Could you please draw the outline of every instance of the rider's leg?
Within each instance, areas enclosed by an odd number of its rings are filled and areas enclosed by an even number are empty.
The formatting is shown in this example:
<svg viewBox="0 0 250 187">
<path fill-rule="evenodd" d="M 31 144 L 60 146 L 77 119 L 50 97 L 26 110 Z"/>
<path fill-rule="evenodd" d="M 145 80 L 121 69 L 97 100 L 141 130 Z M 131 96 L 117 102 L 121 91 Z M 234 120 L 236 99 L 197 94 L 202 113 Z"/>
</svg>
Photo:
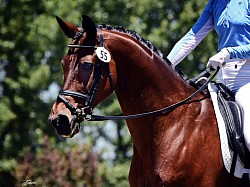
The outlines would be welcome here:
<svg viewBox="0 0 250 187">
<path fill-rule="evenodd" d="M 250 94 L 249 96 L 250 90 L 250 83 L 247 84 L 243 86 L 236 92 L 235 96 L 236 102 L 240 104 L 242 106 L 244 113 L 244 118 L 243 131 L 246 145 L 249 150 L 250 150 Z"/>
</svg>

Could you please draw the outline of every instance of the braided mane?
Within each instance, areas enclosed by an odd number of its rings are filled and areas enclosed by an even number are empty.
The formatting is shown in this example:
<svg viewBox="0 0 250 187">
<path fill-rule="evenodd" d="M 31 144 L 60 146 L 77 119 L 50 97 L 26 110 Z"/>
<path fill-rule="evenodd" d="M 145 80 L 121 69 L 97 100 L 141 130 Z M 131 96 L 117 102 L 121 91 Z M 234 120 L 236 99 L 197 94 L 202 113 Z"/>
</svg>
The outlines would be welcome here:
<svg viewBox="0 0 250 187">
<path fill-rule="evenodd" d="M 114 27 L 110 25 L 103 24 L 99 24 L 101 25 L 98 25 L 98 28 L 110 30 L 114 30 L 124 33 L 126 33 L 135 38 L 142 43 L 142 44 L 150 49 L 159 56 L 170 65 L 172 65 L 170 61 L 165 57 L 164 56 L 161 51 L 154 46 L 150 41 L 144 39 L 144 38 L 134 31 L 130 30 L 127 30 L 120 26 L 114 26 Z"/>
</svg>

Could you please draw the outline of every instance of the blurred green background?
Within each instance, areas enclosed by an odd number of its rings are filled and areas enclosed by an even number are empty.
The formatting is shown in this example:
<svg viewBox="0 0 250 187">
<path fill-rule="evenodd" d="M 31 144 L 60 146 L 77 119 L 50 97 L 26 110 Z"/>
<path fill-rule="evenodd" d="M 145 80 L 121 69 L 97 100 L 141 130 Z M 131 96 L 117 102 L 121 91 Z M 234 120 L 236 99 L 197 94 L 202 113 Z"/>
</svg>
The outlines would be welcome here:
<svg viewBox="0 0 250 187">
<path fill-rule="evenodd" d="M 29 180 L 39 186 L 109 186 L 128 186 L 128 175 L 132 151 L 131 147 L 132 143 L 129 133 L 124 121 L 116 121 L 84 123 L 80 134 L 71 139 L 64 139 L 56 134 L 54 129 L 47 120 L 52 104 L 55 100 L 62 81 L 62 72 L 60 61 L 67 51 L 67 44 L 71 41 L 64 36 L 55 19 L 55 14 L 81 27 L 81 15 L 86 14 L 93 18 L 97 24 L 105 23 L 114 26 L 120 26 L 137 32 L 144 38 L 149 40 L 167 56 L 173 46 L 193 25 L 201 13 L 207 2 L 203 0 L 159 0 L 155 1 L 149 0 L 73 0 L 69 1 L 53 0 L 0 0 L 0 187 L 20 186 Z M 178 66 L 189 77 L 196 75 L 204 68 L 208 58 L 216 52 L 217 42 L 214 31 Z M 107 115 L 118 113 L 120 109 L 114 94 L 98 107 L 95 112 Z"/>
</svg>

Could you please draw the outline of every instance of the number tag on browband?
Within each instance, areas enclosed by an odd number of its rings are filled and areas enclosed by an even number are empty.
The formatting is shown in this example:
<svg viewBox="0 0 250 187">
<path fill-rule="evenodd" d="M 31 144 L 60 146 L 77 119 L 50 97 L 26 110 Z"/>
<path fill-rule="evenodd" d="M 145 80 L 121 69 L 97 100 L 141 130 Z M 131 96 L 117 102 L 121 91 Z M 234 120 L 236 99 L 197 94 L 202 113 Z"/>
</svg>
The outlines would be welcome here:
<svg viewBox="0 0 250 187">
<path fill-rule="evenodd" d="M 111 61 L 111 56 L 108 50 L 107 50 L 103 47 L 97 47 L 96 52 L 98 58 L 102 61 L 108 63 Z"/>
</svg>

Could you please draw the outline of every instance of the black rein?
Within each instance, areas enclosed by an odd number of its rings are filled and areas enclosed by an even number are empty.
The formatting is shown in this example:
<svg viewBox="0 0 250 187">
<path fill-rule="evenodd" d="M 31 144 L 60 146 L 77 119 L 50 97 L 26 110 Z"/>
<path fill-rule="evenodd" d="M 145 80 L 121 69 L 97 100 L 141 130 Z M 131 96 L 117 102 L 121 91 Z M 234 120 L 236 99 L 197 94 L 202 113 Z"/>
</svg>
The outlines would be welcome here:
<svg viewBox="0 0 250 187">
<path fill-rule="evenodd" d="M 216 70 L 208 80 L 198 89 L 192 94 L 190 96 L 179 102 L 166 107 L 161 109 L 149 112 L 142 113 L 138 114 L 130 115 L 124 115 L 120 114 L 112 116 L 108 116 L 94 115 L 89 116 L 89 118 L 87 118 L 87 121 L 96 121 L 115 120 L 122 120 L 133 119 L 147 116 L 152 115 L 158 115 L 163 113 L 167 111 L 170 111 L 184 104 L 191 99 L 204 90 L 208 84 L 212 81 L 217 74 L 219 70 L 219 68 L 216 69 Z M 209 68 L 205 70 L 198 76 L 200 76 L 206 74 L 211 71 L 214 70 Z"/>
</svg>

